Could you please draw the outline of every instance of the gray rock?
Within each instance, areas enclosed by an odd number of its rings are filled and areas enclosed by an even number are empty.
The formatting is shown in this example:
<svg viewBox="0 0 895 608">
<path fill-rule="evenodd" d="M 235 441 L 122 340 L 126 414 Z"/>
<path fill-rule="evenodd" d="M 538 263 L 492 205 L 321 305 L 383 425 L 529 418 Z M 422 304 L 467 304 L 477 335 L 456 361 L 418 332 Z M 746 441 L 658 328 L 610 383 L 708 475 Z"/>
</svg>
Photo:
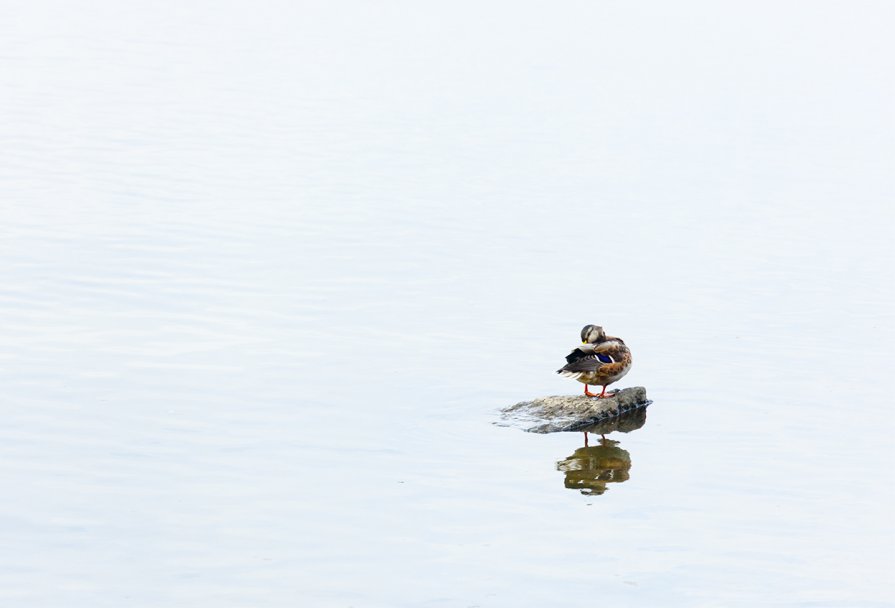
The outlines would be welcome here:
<svg viewBox="0 0 895 608">
<path fill-rule="evenodd" d="M 582 395 L 572 396 L 551 396 L 518 403 L 501 410 L 503 425 L 522 425 L 527 432 L 544 433 L 567 431 L 591 431 L 598 432 L 599 427 L 626 432 L 625 424 L 618 424 L 622 415 L 647 406 L 651 403 L 647 398 L 645 387 L 630 387 L 617 392 L 610 397 L 599 399 Z"/>
</svg>

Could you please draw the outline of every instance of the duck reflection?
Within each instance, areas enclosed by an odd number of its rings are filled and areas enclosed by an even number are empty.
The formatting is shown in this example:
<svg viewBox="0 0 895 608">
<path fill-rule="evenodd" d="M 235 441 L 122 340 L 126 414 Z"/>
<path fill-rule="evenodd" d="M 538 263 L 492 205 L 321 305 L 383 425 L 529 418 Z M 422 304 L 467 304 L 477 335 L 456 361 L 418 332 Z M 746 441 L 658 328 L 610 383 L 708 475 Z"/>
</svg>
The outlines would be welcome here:
<svg viewBox="0 0 895 608">
<path fill-rule="evenodd" d="M 605 435 L 614 431 L 627 433 L 641 428 L 646 423 L 646 408 L 640 408 L 609 421 L 602 422 L 585 429 L 585 446 L 577 449 L 572 455 L 558 462 L 557 469 L 565 473 L 564 487 L 577 490 L 586 495 L 601 495 L 606 491 L 608 483 L 620 483 L 628 480 L 631 461 L 630 453 L 620 447 L 618 441 L 607 439 Z M 598 445 L 588 446 L 587 433 L 596 433 L 602 435 Z"/>
</svg>

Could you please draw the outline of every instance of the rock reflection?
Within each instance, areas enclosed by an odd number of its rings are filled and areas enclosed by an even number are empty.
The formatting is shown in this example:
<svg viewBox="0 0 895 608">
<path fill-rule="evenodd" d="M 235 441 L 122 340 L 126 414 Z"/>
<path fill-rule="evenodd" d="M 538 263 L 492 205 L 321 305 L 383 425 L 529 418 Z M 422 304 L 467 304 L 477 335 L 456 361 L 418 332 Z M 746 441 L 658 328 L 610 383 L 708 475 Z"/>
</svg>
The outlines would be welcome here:
<svg viewBox="0 0 895 608">
<path fill-rule="evenodd" d="M 628 433 L 639 429 L 645 425 L 647 408 L 644 407 L 629 411 L 611 419 L 580 429 L 586 433 L 593 433 L 603 435 L 608 434 L 615 431 L 624 433 Z"/>
<path fill-rule="evenodd" d="M 557 469 L 565 474 L 564 484 L 566 488 L 575 489 L 586 495 L 602 495 L 607 489 L 607 484 L 625 482 L 630 478 L 631 458 L 630 453 L 619 446 L 619 442 L 605 438 L 605 434 L 615 431 L 630 432 L 642 427 L 646 421 L 646 408 L 641 408 L 611 420 L 587 428 L 585 434 L 585 446 L 577 449 L 573 454 L 557 463 Z M 587 433 L 596 433 L 602 436 L 597 446 L 588 446 Z"/>
</svg>

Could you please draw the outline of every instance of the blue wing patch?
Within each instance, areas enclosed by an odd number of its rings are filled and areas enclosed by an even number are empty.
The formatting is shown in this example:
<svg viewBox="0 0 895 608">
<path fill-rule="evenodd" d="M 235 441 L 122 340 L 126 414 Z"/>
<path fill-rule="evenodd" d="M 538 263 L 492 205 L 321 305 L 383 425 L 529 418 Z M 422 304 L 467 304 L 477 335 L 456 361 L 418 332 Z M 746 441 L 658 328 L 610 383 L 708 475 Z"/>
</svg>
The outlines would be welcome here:
<svg viewBox="0 0 895 608">
<path fill-rule="evenodd" d="M 596 356 L 601 362 L 606 363 L 612 363 L 614 362 L 612 358 L 608 355 L 604 353 L 597 353 Z"/>
</svg>

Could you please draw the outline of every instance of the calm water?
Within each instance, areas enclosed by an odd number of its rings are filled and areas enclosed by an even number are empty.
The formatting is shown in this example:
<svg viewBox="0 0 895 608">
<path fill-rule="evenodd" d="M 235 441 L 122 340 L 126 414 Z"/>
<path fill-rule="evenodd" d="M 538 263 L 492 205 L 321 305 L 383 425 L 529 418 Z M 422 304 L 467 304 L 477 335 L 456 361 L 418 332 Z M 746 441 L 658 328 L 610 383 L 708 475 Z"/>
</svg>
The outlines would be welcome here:
<svg viewBox="0 0 895 608">
<path fill-rule="evenodd" d="M 3 388 L 0 430 L 0 604 L 31 607 L 212 606 L 894 606 L 891 345 L 895 338 L 893 264 L 893 9 L 884 3 L 749 3 L 733 8 L 713 3 L 440 3 L 269 2 L 107 3 L 7 3 L 0 23 L 0 378 Z M 552 373 L 590 321 L 629 343 L 636 363 L 622 386 L 644 385 L 653 401 L 644 427 L 583 451 L 582 434 L 533 435 L 494 425 L 500 407 L 538 396 L 578 392 L 582 386 Z"/>
</svg>

